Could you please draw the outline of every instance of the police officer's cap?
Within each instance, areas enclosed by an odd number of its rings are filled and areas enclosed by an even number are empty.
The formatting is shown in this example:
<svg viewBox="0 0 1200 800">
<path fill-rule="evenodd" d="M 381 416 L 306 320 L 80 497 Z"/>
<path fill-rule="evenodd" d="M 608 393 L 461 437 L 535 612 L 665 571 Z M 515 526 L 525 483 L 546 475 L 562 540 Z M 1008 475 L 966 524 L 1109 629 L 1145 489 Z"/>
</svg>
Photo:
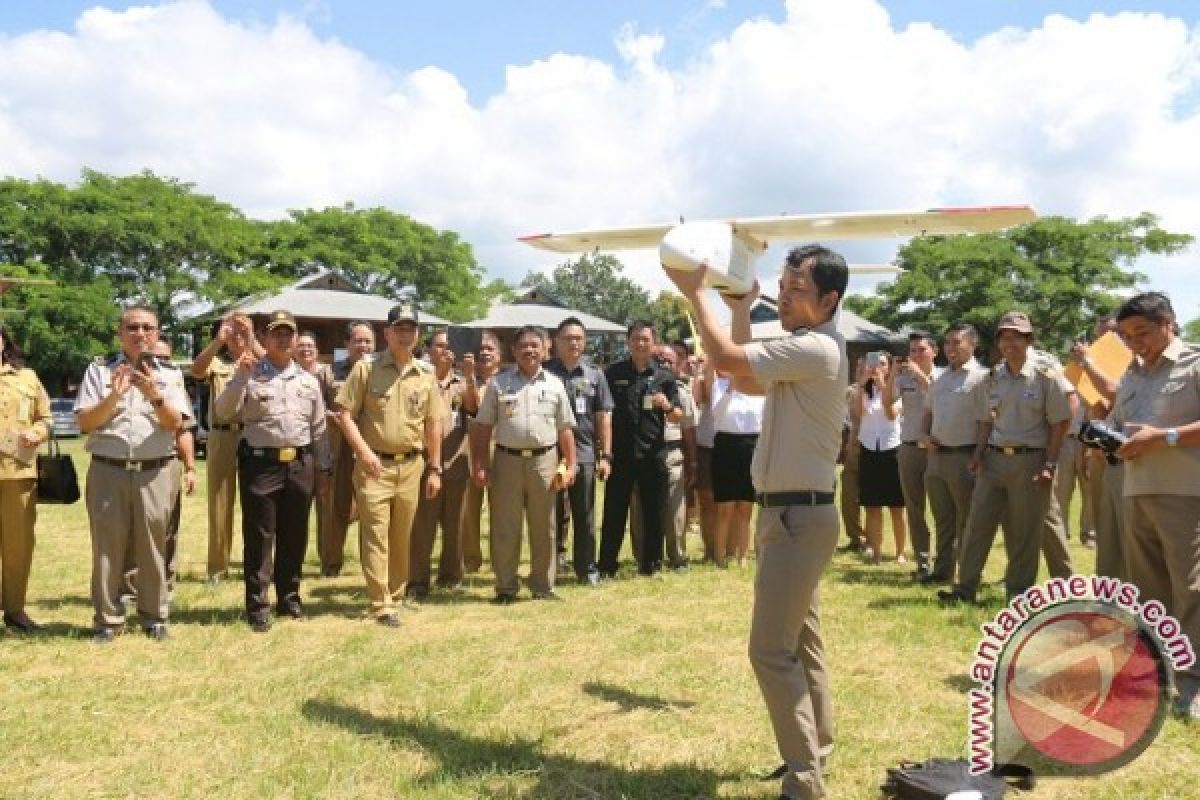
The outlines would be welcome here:
<svg viewBox="0 0 1200 800">
<path fill-rule="evenodd" d="M 1028 315 L 1023 312 L 1017 311 L 1010 311 L 1002 316 L 997 326 L 997 332 L 1007 329 L 1015 331 L 1022 334 L 1033 334 L 1033 328 Z"/>
<path fill-rule="evenodd" d="M 271 313 L 267 323 L 266 330 L 269 331 L 282 327 L 288 327 L 294 332 L 298 330 L 298 326 L 294 317 L 291 313 L 285 310 L 278 310 Z"/>
<path fill-rule="evenodd" d="M 394 306 L 389 312 L 387 318 L 388 325 L 392 325 L 403 322 L 410 322 L 415 325 L 418 324 L 418 315 L 416 307 L 410 303 L 404 303 Z"/>
</svg>

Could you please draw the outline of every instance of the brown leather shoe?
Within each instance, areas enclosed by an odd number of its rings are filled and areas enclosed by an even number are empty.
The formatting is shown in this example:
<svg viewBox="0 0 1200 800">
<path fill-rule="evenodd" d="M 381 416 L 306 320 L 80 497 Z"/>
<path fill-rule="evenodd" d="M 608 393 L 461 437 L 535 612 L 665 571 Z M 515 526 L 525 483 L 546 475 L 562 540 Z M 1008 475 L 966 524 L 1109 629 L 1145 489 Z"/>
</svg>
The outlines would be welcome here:
<svg viewBox="0 0 1200 800">
<path fill-rule="evenodd" d="M 4 612 L 3 616 L 3 620 L 6 626 L 14 629 L 23 633 L 33 633 L 42 630 L 43 626 L 37 623 L 26 614 L 23 610 L 15 613 Z"/>
</svg>

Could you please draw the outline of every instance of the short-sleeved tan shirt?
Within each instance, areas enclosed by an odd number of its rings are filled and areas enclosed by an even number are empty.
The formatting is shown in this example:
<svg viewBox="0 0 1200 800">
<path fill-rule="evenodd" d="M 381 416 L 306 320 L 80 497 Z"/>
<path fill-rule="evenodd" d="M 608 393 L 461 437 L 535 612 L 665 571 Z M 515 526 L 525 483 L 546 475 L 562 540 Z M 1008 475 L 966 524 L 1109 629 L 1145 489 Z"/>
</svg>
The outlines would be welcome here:
<svg viewBox="0 0 1200 800">
<path fill-rule="evenodd" d="M 571 428 L 574 422 L 570 399 L 560 379 L 541 367 L 532 378 L 528 378 L 515 366 L 496 375 L 486 388 L 476 419 L 479 424 L 494 426 L 494 440 L 496 444 L 510 448 L 538 448 L 557 444 L 559 431 Z"/>
<path fill-rule="evenodd" d="M 1014 376 L 1003 361 L 992 369 L 977 394 L 977 419 L 981 421 L 991 420 L 993 425 L 989 443 L 996 446 L 1019 446 L 1042 448 L 1047 447 L 1050 426 L 1070 419 L 1072 414 L 1068 394 L 1063 384 L 1060 370 L 1039 361 L 1034 353 L 1030 352 L 1019 372 Z"/>
<path fill-rule="evenodd" d="M 216 414 L 223 419 L 240 417 L 243 423 L 243 438 L 251 447 L 262 448 L 300 447 L 311 444 L 315 447 L 318 465 L 325 470 L 330 464 L 326 431 L 325 407 L 318 379 L 291 361 L 282 369 L 276 368 L 268 359 L 262 358 L 249 379 L 237 370 L 216 400 Z"/>
<path fill-rule="evenodd" d="M 390 352 L 386 351 L 370 362 L 361 361 L 355 365 L 345 383 L 337 394 L 336 405 L 352 414 L 366 444 L 374 451 L 387 454 L 404 454 L 424 448 L 424 424 L 429 417 L 440 419 L 444 413 L 441 397 L 433 374 L 419 367 L 415 359 L 410 358 L 407 364 L 399 366 Z"/>
<path fill-rule="evenodd" d="M 463 397 L 467 385 L 461 375 L 452 371 L 442 380 L 435 379 L 441 399 L 443 412 L 442 427 L 443 436 L 441 454 L 444 473 L 443 477 L 447 479 L 464 480 L 469 477 L 468 464 L 468 420 L 463 408 Z"/>
<path fill-rule="evenodd" d="M 895 380 L 895 390 L 902 407 L 901 426 L 901 438 L 903 442 L 914 443 L 921 437 L 921 424 L 928 400 L 928 396 L 931 386 L 922 387 L 919 381 L 908 373 L 900 373 Z M 934 367 L 929 379 L 931 385 L 941 372 L 940 368 Z"/>
<path fill-rule="evenodd" d="M 110 458 L 137 460 L 151 460 L 168 457 L 174 453 L 176 445 L 175 433 L 164 430 L 159 424 L 155 407 L 135 388 L 131 388 L 118 402 L 114 415 L 89 434 L 86 449 L 93 454 Z M 123 353 L 105 362 L 92 362 L 85 372 L 76 399 L 75 412 L 97 406 L 111 391 L 113 370 L 127 361 Z M 187 396 L 182 375 L 177 368 L 159 363 L 154 367 L 154 379 L 164 400 L 183 415 L 185 426 L 193 411 Z"/>
<path fill-rule="evenodd" d="M 693 396 L 690 387 L 681 380 L 677 385 L 679 393 L 680 405 L 683 415 L 679 422 L 666 421 L 664 429 L 664 442 L 682 441 L 683 432 L 697 427 L 698 421 L 698 414 Z"/>
<path fill-rule="evenodd" d="M 0 432 L 11 432 L 16 434 L 31 428 L 39 431 L 43 439 L 49 436 L 52 415 L 48 396 L 36 374 L 30 369 L 17 369 L 7 363 L 0 366 Z M 12 480 L 36 478 L 36 459 L 24 464 L 14 456 L 0 452 L 0 480 Z"/>
<path fill-rule="evenodd" d="M 989 371 L 972 358 L 959 368 L 946 368 L 934 381 L 930 388 L 928 402 L 931 415 L 931 436 L 944 446 L 957 447 L 975 444 L 977 428 L 977 391 L 987 378 Z"/>
<path fill-rule="evenodd" d="M 834 488 L 837 458 L 847 411 L 846 392 L 849 366 L 844 341 L 831 321 L 813 329 L 800 329 L 785 338 L 745 345 L 745 352 L 755 379 L 767 389 L 762 430 L 753 457 L 751 473 L 756 490 L 763 493 L 806 490 L 829 491 Z"/>
<path fill-rule="evenodd" d="M 209 398 L 207 420 L 207 424 L 210 430 L 216 425 L 227 425 L 239 422 L 236 416 L 229 418 L 222 418 L 217 415 L 215 409 L 215 398 L 221 394 L 234 374 L 236 366 L 218 357 L 213 359 L 211 363 L 205 378 L 209 386 Z"/>
<path fill-rule="evenodd" d="M 1164 429 L 1177 428 L 1200 420 L 1200 347 L 1175 338 L 1167 347 L 1153 367 L 1147 368 L 1136 358 L 1122 378 L 1118 388 L 1113 417 L 1116 424 L 1141 423 Z M 1200 447 L 1175 446 L 1155 449 L 1125 463 L 1124 476 L 1124 496 L 1133 496 L 1154 494 L 1200 496 Z"/>
</svg>

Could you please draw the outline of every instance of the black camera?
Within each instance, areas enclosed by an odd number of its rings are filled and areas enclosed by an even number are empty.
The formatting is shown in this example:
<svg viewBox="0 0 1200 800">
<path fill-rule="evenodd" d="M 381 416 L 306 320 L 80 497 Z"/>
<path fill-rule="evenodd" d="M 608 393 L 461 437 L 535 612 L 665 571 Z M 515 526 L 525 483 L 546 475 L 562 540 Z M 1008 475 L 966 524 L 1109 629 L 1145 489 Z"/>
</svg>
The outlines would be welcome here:
<svg viewBox="0 0 1200 800">
<path fill-rule="evenodd" d="M 1115 452 L 1129 439 L 1126 435 L 1111 428 L 1102 422 L 1087 421 L 1082 426 L 1078 435 L 1079 440 L 1086 446 L 1103 451 L 1109 464 L 1116 464 L 1120 461 Z"/>
</svg>

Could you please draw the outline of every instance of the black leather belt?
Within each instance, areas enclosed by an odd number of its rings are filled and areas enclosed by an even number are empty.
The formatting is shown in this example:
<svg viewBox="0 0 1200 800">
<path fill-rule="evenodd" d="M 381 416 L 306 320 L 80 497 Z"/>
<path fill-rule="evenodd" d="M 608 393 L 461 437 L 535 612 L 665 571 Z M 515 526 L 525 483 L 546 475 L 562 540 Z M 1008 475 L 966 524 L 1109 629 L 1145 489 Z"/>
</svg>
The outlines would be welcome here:
<svg viewBox="0 0 1200 800">
<path fill-rule="evenodd" d="M 212 425 L 211 430 L 216 431 L 241 431 L 244 426 L 240 423 L 231 423 L 227 424 L 216 424 Z"/>
<path fill-rule="evenodd" d="M 530 448 L 512 448 L 497 444 L 496 448 L 501 451 L 509 454 L 524 458 L 536 457 L 544 454 L 554 449 L 557 445 L 550 445 L 542 447 Z"/>
<path fill-rule="evenodd" d="M 799 505 L 811 506 L 828 505 L 834 503 L 834 492 L 804 491 L 790 491 L 785 492 L 759 493 L 755 495 L 757 504 L 765 508 Z"/>
<path fill-rule="evenodd" d="M 683 448 L 683 440 L 665 441 L 665 448 L 667 451 L 682 450 Z"/>
<path fill-rule="evenodd" d="M 385 453 L 378 451 L 371 451 L 383 462 L 387 462 L 402 463 L 410 461 L 424 454 L 423 449 L 416 449 L 400 454 L 395 454 Z"/>
<path fill-rule="evenodd" d="M 975 445 L 971 444 L 967 445 L 952 446 L 944 445 L 939 445 L 936 449 L 937 452 L 967 452 L 975 450 Z"/>
<path fill-rule="evenodd" d="M 110 458 L 102 455 L 92 455 L 93 459 L 105 464 L 123 469 L 129 472 L 142 472 L 161 468 L 167 466 L 176 458 L 172 455 L 164 458 L 140 460 Z"/>
<path fill-rule="evenodd" d="M 1040 452 L 1044 452 L 1046 448 L 1042 447 L 1014 446 L 1006 446 L 988 445 L 993 450 L 1009 456 L 1013 455 Z"/>
<path fill-rule="evenodd" d="M 920 445 L 919 441 L 902 441 L 901 444 L 905 446 L 919 447 Z"/>
<path fill-rule="evenodd" d="M 243 441 L 240 453 L 245 456 L 276 463 L 288 463 L 295 460 L 301 455 L 312 452 L 311 444 L 294 447 L 253 447 Z"/>
</svg>

